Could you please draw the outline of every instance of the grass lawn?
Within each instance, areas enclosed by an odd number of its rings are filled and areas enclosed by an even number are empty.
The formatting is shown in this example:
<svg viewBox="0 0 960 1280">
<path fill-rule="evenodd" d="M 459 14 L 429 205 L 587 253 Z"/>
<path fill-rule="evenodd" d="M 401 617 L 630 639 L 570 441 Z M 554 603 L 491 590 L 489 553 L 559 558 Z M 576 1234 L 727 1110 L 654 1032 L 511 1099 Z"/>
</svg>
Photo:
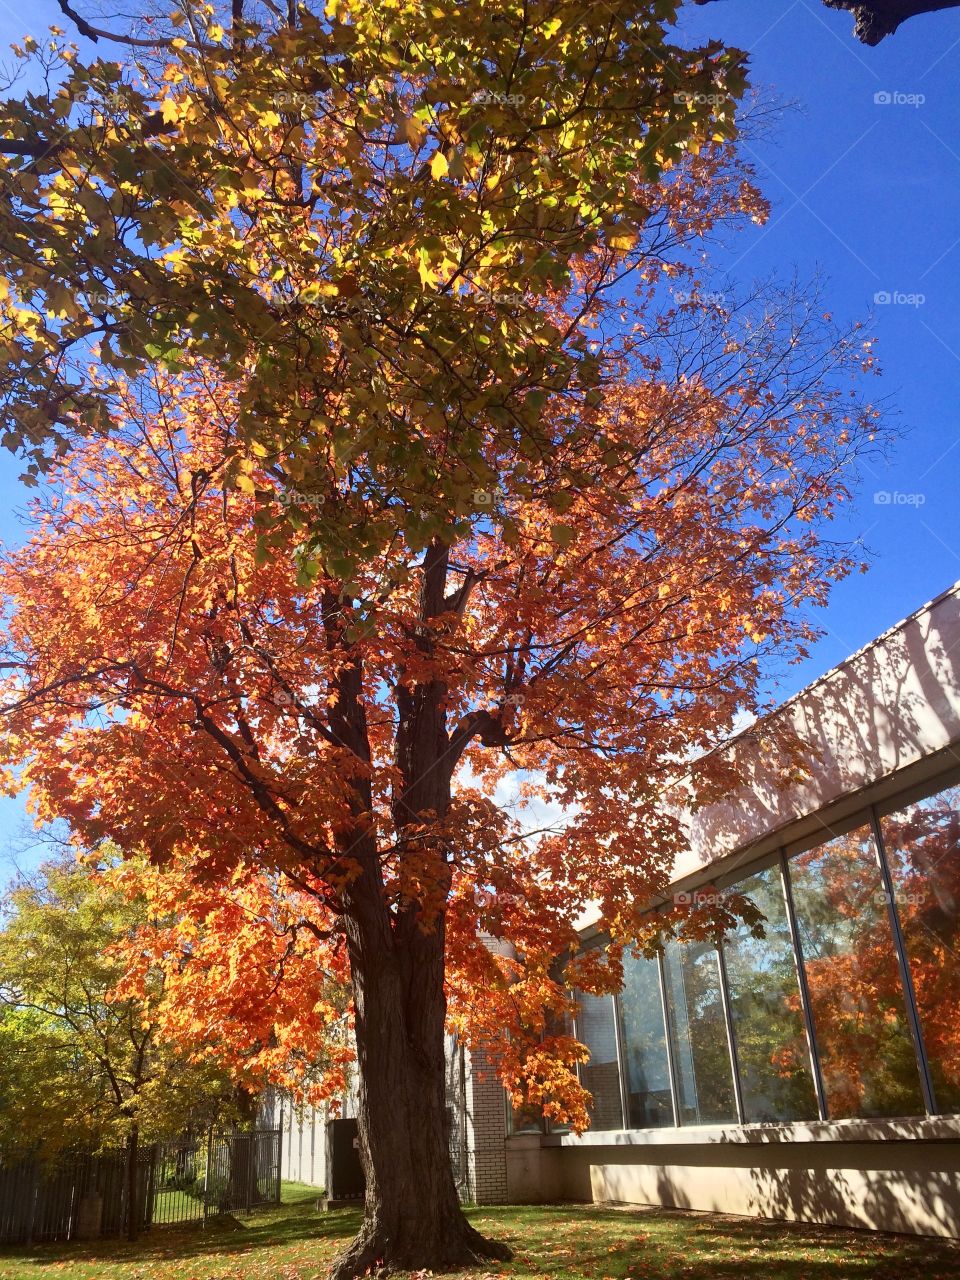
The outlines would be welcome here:
<svg viewBox="0 0 960 1280">
<path fill-rule="evenodd" d="M 653 1277 L 692 1280 L 811 1280 L 862 1277 L 866 1280 L 934 1280 L 960 1276 L 960 1245 L 913 1238 L 759 1222 L 658 1210 L 618 1210 L 582 1205 L 538 1207 L 486 1207 L 469 1211 L 473 1221 L 482 1231 L 508 1241 L 516 1252 L 514 1262 L 474 1273 L 478 1280 L 513 1277 L 523 1280 L 642 1280 Z M 0 1253 L 0 1276 L 5 1280 L 313 1280 L 359 1226 L 358 1212 L 316 1212 L 317 1189 L 286 1183 L 283 1204 L 245 1217 L 215 1219 L 205 1228 L 157 1227 L 135 1245 L 113 1240 L 91 1245 L 52 1245 Z"/>
</svg>

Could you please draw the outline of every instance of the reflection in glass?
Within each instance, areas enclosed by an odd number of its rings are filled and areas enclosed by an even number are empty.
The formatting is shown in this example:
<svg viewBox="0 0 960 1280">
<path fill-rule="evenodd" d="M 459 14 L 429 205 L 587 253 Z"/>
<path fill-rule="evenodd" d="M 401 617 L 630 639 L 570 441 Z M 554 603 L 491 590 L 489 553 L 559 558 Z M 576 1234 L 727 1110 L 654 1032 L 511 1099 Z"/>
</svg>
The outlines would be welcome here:
<svg viewBox="0 0 960 1280">
<path fill-rule="evenodd" d="M 639 1128 L 672 1126 L 674 1122 L 671 1102 L 669 1069 L 659 979 L 659 967 L 656 960 L 628 955 L 624 960 L 624 984 L 620 999 L 621 1026 L 628 1088 L 629 1126 Z"/>
<path fill-rule="evenodd" d="M 720 984 L 718 957 L 712 944 L 670 942 L 664 949 L 665 978 L 671 1041 L 679 1091 L 678 1111 L 682 1124 L 704 1124 L 733 1121 L 737 1118 Z"/>
<path fill-rule="evenodd" d="M 880 824 L 919 1014 L 938 1111 L 960 1112 L 960 925 L 960 787 L 953 787 L 883 817 Z"/>
<path fill-rule="evenodd" d="M 725 942 L 724 953 L 745 1117 L 747 1121 L 794 1121 L 816 1119 L 818 1114 L 790 932 L 779 869 L 776 864 L 736 884 L 733 889 L 752 900 L 763 913 L 765 938 L 755 938 L 744 925 Z"/>
<path fill-rule="evenodd" d="M 541 1108 L 528 1103 L 517 1105 L 508 1104 L 508 1133 L 515 1135 L 535 1133 L 541 1133 L 545 1131 L 545 1121 Z"/>
<path fill-rule="evenodd" d="M 790 873 L 829 1117 L 913 1115 L 924 1113 L 915 1051 L 906 1019 L 904 999 L 880 872 L 869 826 L 863 826 L 790 860 Z"/>
<path fill-rule="evenodd" d="M 590 1112 L 591 1126 L 594 1130 L 623 1129 L 623 1120 L 617 1050 L 614 1002 L 612 996 L 596 996 L 584 993 L 578 993 L 577 1039 L 590 1050 L 590 1060 L 579 1068 L 581 1083 L 593 1096 Z"/>
</svg>

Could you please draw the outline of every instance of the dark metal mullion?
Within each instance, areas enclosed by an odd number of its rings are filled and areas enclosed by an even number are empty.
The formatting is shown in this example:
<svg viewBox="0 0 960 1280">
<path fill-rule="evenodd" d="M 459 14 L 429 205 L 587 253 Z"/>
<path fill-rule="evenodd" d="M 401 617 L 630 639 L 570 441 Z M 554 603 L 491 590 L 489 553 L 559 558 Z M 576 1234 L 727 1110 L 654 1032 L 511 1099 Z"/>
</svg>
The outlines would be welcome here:
<svg viewBox="0 0 960 1280">
<path fill-rule="evenodd" d="M 801 942 L 786 853 L 781 848 L 779 858 L 782 887 L 803 1015 L 819 1117 L 823 1121 L 828 1119 L 828 1107 L 815 1031 L 811 999 L 806 975 Z"/>
<path fill-rule="evenodd" d="M 741 1125 L 745 1124 L 745 1113 L 736 1047 L 736 1038 L 731 1009 L 726 964 L 722 944 L 716 947 L 722 1007 L 726 1029 L 738 1123 Z"/>
<path fill-rule="evenodd" d="M 913 981 L 895 900 L 895 890 L 887 859 L 879 820 L 875 806 L 870 806 L 870 818 L 877 857 L 904 995 L 907 1019 L 914 1045 L 925 1109 L 929 1115 L 937 1115 L 935 1093 L 927 1059 Z"/>
<path fill-rule="evenodd" d="M 657 951 L 658 972 L 669 1080 L 670 1081 L 671 1105 L 675 1127 L 681 1127 L 679 1084 L 672 1044 L 671 1026 L 668 1008 L 664 955 L 662 948 Z"/>
<path fill-rule="evenodd" d="M 613 1003 L 614 1027 L 620 1089 L 622 1121 L 621 1128 L 625 1130 L 632 1127 L 629 1109 L 629 1096 L 627 1070 L 626 1050 L 621 1021 L 621 1010 L 619 996 L 615 994 L 611 996 Z"/>
</svg>

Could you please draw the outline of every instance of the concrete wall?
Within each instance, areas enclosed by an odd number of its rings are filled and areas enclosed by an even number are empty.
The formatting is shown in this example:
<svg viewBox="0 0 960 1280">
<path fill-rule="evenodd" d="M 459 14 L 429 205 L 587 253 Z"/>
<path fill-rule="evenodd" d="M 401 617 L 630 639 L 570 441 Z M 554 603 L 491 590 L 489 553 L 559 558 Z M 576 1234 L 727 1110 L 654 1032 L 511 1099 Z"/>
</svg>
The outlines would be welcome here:
<svg viewBox="0 0 960 1280">
<path fill-rule="evenodd" d="M 705 1140 L 690 1130 L 660 1131 L 658 1144 L 601 1144 L 620 1135 L 592 1135 L 596 1141 L 580 1145 L 575 1138 L 561 1156 L 558 1198 L 656 1205 L 928 1235 L 960 1237 L 960 1122 L 941 1119 L 892 1122 L 850 1123 L 848 1136 L 837 1136 L 843 1125 L 766 1126 L 766 1136 L 747 1129 L 715 1130 L 713 1140 Z"/>
<path fill-rule="evenodd" d="M 506 1143 L 505 1172 L 508 1203 L 551 1203 L 565 1199 L 587 1200 L 591 1198 L 589 1191 L 589 1172 L 587 1183 L 576 1188 L 575 1194 L 568 1185 L 569 1161 L 568 1154 L 555 1145 L 547 1144 L 537 1133 L 511 1136 Z"/>
</svg>

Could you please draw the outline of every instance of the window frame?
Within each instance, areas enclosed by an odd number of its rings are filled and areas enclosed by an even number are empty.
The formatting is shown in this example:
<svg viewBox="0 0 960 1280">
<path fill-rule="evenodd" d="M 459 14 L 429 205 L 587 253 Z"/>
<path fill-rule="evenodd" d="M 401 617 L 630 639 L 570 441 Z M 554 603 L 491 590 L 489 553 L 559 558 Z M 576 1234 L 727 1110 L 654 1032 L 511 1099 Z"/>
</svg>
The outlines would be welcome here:
<svg viewBox="0 0 960 1280">
<path fill-rule="evenodd" d="M 754 859 L 712 874 L 708 865 L 689 887 L 711 883 L 724 890 L 770 867 L 777 867 L 783 896 L 818 1114 L 819 1122 L 844 1123 L 830 1118 L 790 869 L 792 859 L 862 826 L 869 829 L 886 901 L 893 950 L 904 998 L 906 1019 L 917 1062 L 923 1114 L 883 1119 L 919 1119 L 960 1114 L 938 1109 L 905 940 L 899 916 L 881 819 L 911 804 L 934 797 L 942 791 L 960 785 L 960 767 L 954 765 L 932 777 L 896 791 L 875 802 L 867 802 L 835 822 L 822 821 L 822 831 L 783 844 Z M 730 1059 L 737 1120 L 717 1122 L 706 1127 L 785 1127 L 793 1121 L 745 1121 L 742 1086 L 723 945 L 714 948 L 718 963 L 721 1001 Z M 660 1017 L 663 1025 L 674 1128 L 687 1130 L 700 1126 L 684 1124 L 680 1112 L 680 1089 L 670 1019 L 663 946 L 657 952 Z M 616 1058 L 623 1125 L 620 1129 L 597 1132 L 625 1132 L 629 1121 L 627 1058 L 619 992 L 612 994 Z M 610 937 L 601 929 L 583 939 L 584 946 L 604 946 Z M 544 1116 L 540 1130 L 543 1134 L 564 1130 L 549 1124 Z M 580 1039 L 577 1015 L 571 1023 L 574 1037 Z M 577 1075 L 582 1084 L 582 1064 L 577 1064 Z M 665 1132 L 645 1128 L 642 1132 Z"/>
</svg>

